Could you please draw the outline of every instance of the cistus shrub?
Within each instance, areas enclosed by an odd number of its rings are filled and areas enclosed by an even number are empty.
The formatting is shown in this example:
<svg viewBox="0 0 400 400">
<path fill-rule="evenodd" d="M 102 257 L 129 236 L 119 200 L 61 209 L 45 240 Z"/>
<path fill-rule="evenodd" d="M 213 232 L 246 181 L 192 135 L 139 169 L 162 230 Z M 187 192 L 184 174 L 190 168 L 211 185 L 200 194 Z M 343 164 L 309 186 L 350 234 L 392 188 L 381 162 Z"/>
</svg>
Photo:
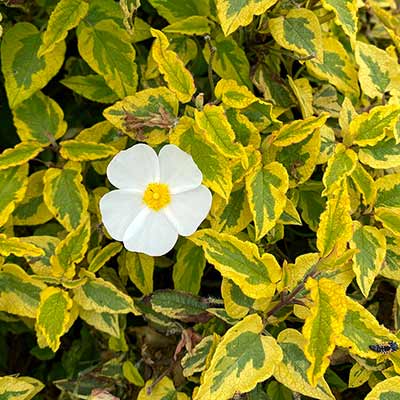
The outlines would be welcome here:
<svg viewBox="0 0 400 400">
<path fill-rule="evenodd" d="M 400 3 L 394 0 L 1 0 L 0 219 L 0 399 L 179 400 L 400 399 Z"/>
</svg>

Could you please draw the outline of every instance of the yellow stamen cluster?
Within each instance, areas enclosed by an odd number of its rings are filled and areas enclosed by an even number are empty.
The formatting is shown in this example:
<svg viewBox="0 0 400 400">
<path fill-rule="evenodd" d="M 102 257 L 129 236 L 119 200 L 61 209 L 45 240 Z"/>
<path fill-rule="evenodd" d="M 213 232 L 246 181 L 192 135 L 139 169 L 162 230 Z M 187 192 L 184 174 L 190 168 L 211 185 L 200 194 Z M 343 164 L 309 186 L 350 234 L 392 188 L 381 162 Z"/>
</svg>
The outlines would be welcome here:
<svg viewBox="0 0 400 400">
<path fill-rule="evenodd" d="M 143 198 L 144 203 L 150 208 L 156 211 L 158 211 L 166 206 L 170 203 L 171 199 L 170 193 L 168 185 L 161 183 L 149 183 L 144 193 Z"/>
</svg>

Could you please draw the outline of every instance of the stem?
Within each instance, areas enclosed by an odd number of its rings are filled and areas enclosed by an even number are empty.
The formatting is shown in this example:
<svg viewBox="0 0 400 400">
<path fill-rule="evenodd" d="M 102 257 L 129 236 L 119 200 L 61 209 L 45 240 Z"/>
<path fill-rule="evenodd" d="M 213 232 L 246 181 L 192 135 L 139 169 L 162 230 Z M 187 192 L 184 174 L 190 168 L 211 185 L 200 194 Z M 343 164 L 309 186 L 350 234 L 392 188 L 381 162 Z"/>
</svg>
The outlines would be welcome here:
<svg viewBox="0 0 400 400">
<path fill-rule="evenodd" d="M 208 78 L 210 86 L 211 96 L 211 101 L 215 101 L 215 96 L 214 91 L 215 87 L 214 83 L 213 78 L 212 64 L 216 50 L 216 48 L 212 45 L 211 40 L 211 36 L 207 35 L 204 37 L 210 52 L 210 56 L 208 64 Z"/>
</svg>

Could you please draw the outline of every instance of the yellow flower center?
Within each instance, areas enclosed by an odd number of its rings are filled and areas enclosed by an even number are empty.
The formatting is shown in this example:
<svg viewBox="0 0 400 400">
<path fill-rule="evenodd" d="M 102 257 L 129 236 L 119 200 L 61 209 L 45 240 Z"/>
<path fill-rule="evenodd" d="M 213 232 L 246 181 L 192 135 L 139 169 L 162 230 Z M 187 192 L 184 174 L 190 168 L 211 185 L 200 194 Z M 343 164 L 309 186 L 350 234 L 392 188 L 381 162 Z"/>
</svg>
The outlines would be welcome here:
<svg viewBox="0 0 400 400">
<path fill-rule="evenodd" d="M 149 183 L 144 193 L 143 198 L 144 203 L 150 208 L 156 211 L 158 211 L 166 206 L 170 203 L 171 199 L 169 190 L 168 185 L 161 183 Z"/>
</svg>

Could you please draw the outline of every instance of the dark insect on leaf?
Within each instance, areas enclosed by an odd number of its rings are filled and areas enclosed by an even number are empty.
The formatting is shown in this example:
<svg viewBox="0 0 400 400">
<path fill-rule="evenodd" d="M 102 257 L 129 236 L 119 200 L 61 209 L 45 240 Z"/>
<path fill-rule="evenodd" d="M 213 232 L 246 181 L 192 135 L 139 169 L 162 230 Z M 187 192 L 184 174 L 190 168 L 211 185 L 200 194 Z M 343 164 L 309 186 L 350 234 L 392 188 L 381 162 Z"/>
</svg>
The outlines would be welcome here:
<svg viewBox="0 0 400 400">
<path fill-rule="evenodd" d="M 390 341 L 386 343 L 370 345 L 369 348 L 374 351 L 378 353 L 385 354 L 391 353 L 397 351 L 399 348 L 399 344 L 393 341 Z"/>
</svg>

